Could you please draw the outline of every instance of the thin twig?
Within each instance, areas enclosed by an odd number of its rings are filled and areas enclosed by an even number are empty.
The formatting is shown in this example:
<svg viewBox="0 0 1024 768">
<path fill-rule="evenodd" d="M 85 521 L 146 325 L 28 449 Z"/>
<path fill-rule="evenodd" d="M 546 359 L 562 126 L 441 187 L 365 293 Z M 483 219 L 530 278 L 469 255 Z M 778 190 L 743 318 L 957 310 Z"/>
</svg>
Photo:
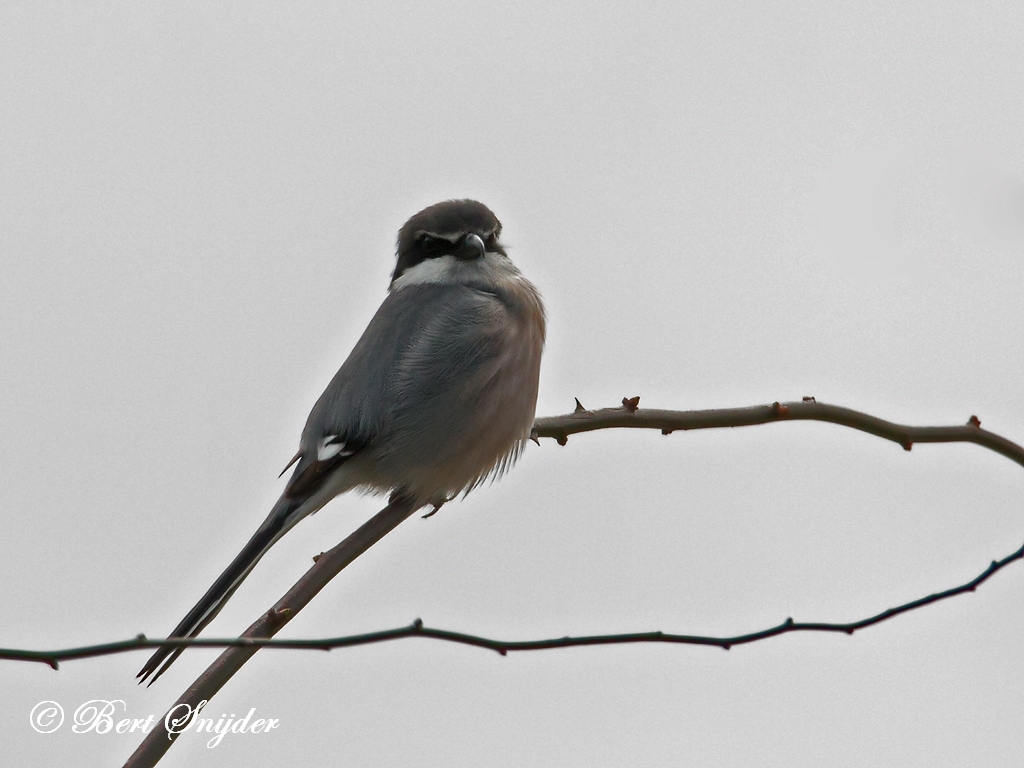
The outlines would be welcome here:
<svg viewBox="0 0 1024 768">
<path fill-rule="evenodd" d="M 332 649 L 365 645 L 414 637 L 423 637 L 492 650 L 504 655 L 510 652 L 544 650 L 583 646 L 610 645 L 630 643 L 664 643 L 715 646 L 725 649 L 793 632 L 831 632 L 852 635 L 857 631 L 926 605 L 973 591 L 997 572 L 1015 561 L 1024 559 L 1024 544 L 1019 549 L 1002 559 L 991 563 L 987 569 L 969 582 L 883 611 L 873 616 L 847 623 L 798 622 L 789 617 L 779 625 L 746 634 L 728 637 L 672 634 L 659 631 L 555 638 L 521 641 L 507 641 L 428 627 L 419 618 L 408 626 L 368 633 L 323 639 L 291 640 L 251 637 L 229 639 L 177 638 L 154 640 L 140 636 L 132 640 L 47 652 L 10 649 L 0 649 L 0 658 L 44 662 L 56 668 L 59 661 L 115 654 L 127 651 L 171 645 L 176 646 L 298 649 L 327 651 Z"/>
</svg>

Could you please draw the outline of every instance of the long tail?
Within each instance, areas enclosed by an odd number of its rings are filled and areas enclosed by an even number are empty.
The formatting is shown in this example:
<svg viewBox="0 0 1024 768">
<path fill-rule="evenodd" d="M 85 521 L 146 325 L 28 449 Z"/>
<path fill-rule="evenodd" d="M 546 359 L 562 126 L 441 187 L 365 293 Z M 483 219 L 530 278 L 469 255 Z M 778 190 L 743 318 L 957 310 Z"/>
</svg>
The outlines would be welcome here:
<svg viewBox="0 0 1024 768">
<path fill-rule="evenodd" d="M 189 638 L 197 636 L 216 616 L 261 558 L 280 537 L 305 515 L 306 511 L 301 509 L 304 500 L 283 497 L 275 506 L 268 517 L 226 569 L 171 633 L 170 637 Z M 161 647 L 151 657 L 137 675 L 140 683 L 148 680 L 149 685 L 156 681 L 184 650 L 184 646 L 174 647 Z"/>
</svg>

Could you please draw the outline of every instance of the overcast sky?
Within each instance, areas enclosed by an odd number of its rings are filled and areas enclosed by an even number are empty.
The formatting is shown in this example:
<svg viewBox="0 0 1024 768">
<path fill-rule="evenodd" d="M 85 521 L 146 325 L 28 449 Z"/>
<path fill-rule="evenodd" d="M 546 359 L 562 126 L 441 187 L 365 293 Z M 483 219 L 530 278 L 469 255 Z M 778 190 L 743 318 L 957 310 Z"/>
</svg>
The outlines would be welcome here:
<svg viewBox="0 0 1024 768">
<path fill-rule="evenodd" d="M 1024 105 L 1024 7 L 1019 2 L 779 4 L 715 3 L 616 4 L 484 3 L 110 4 L 4 3 L 0 12 L 0 579 L 0 646 L 44 649 L 167 634 L 242 546 L 277 497 L 307 413 L 385 295 L 398 227 L 420 208 L 447 197 L 477 197 L 501 217 L 511 257 L 544 293 L 550 317 L 538 415 L 609 406 L 639 394 L 642 406 L 684 409 L 758 404 L 810 395 L 908 424 L 960 424 L 976 413 L 987 428 L 1024 442 Z M 976 446 L 899 446 L 832 425 L 792 423 L 711 433 L 600 432 L 530 447 L 512 473 L 426 521 L 412 518 L 336 579 L 281 635 L 310 639 L 405 625 L 418 616 L 434 626 L 509 639 L 648 630 L 719 634 L 753 631 L 785 620 L 849 621 L 966 581 L 1020 545 L 1024 534 L 1024 470 Z M 273 733 L 229 736 L 212 751 L 198 735 L 183 735 L 160 765 L 565 765 L 1017 766 L 1024 723 L 1024 567 L 1016 565 L 973 594 L 927 608 L 852 636 L 793 635 L 731 650 L 676 646 L 588 648 L 506 656 L 418 639 L 336 652 L 261 651 L 210 704 L 207 713 L 279 718 Z M 193 649 L 150 689 L 133 682 L 146 652 L 47 666 L 0 661 L 0 742 L 10 765 L 121 765 L 141 737 L 71 733 L 73 710 L 90 699 L 122 700 L 127 717 L 159 716 L 216 655 Z M 311 562 L 379 508 L 377 499 L 343 497 L 297 527 L 267 555 L 205 635 L 235 636 L 279 597 Z M 69 721 L 54 735 L 34 732 L 28 716 L 41 700 L 59 702 Z"/>
</svg>

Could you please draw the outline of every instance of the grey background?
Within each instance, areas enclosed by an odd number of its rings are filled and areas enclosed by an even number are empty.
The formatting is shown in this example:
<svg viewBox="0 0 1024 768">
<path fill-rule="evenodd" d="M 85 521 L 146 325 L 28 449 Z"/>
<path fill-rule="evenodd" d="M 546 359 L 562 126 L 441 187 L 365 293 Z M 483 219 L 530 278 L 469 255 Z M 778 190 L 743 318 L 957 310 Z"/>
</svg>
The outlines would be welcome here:
<svg viewBox="0 0 1024 768">
<path fill-rule="evenodd" d="M 451 196 L 479 197 L 502 217 L 512 257 L 545 293 L 551 318 L 538 413 L 547 416 L 640 394 L 643 405 L 681 409 L 756 404 L 810 395 L 914 424 L 962 423 L 975 412 L 987 427 L 1023 441 L 1024 245 L 1024 11 L 1019 3 L 754 4 L 717 2 L 678 4 L 269 4 L 4 4 L 0 10 L 0 573 L 3 646 L 52 648 L 167 633 L 239 549 L 281 490 L 276 475 L 294 452 L 304 417 L 385 294 L 397 228 L 420 207 Z M 1021 544 L 1024 472 L 975 446 L 898 446 L 830 425 L 790 424 L 712 433 L 598 433 L 531 448 L 511 475 L 426 521 L 411 520 L 355 564 L 285 630 L 288 637 L 320 637 L 401 625 L 419 616 L 432 625 L 507 638 L 654 629 L 721 634 L 755 630 L 786 618 L 847 621 L 967 580 Z M 508 657 L 420 640 L 329 653 L 260 652 L 206 712 L 280 718 L 277 732 L 228 737 L 212 752 L 198 736 L 182 737 L 162 765 L 624 765 L 1019 765 L 1024 711 L 1024 568 L 1016 566 L 970 596 L 925 609 L 855 636 L 792 636 L 733 650 L 650 646 L 580 649 Z M 0 742 L 10 765 L 120 765 L 139 736 L 33 732 L 27 718 L 36 702 L 124 699 L 129 717 L 159 716 L 214 655 L 192 650 L 152 689 L 133 685 L 143 652 L 48 667 L 0 663 Z M 206 634 L 238 633 L 328 548 L 379 507 L 375 499 L 343 498 L 297 528 L 268 555 Z"/>
</svg>

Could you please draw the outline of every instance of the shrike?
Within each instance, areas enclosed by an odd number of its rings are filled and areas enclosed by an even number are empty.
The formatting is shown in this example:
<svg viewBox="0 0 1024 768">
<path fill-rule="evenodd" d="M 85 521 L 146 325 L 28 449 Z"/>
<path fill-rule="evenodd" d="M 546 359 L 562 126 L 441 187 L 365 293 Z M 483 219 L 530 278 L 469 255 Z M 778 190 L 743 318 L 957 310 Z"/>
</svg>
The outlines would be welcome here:
<svg viewBox="0 0 1024 768">
<path fill-rule="evenodd" d="M 396 263 L 388 294 L 350 354 L 313 407 L 301 436 L 299 451 L 285 469 L 296 465 L 280 499 L 243 549 L 174 630 L 172 637 L 194 637 L 213 619 L 268 549 L 299 520 L 318 510 L 336 496 L 354 488 L 365 492 L 401 494 L 420 506 L 439 505 L 505 471 L 517 459 L 530 435 L 535 415 L 541 357 L 545 336 L 545 314 L 539 292 L 513 265 L 499 241 L 501 223 L 485 205 L 470 199 L 436 203 L 410 218 L 399 231 Z M 137 677 L 155 681 L 183 650 L 161 647 L 148 661 Z"/>
</svg>

